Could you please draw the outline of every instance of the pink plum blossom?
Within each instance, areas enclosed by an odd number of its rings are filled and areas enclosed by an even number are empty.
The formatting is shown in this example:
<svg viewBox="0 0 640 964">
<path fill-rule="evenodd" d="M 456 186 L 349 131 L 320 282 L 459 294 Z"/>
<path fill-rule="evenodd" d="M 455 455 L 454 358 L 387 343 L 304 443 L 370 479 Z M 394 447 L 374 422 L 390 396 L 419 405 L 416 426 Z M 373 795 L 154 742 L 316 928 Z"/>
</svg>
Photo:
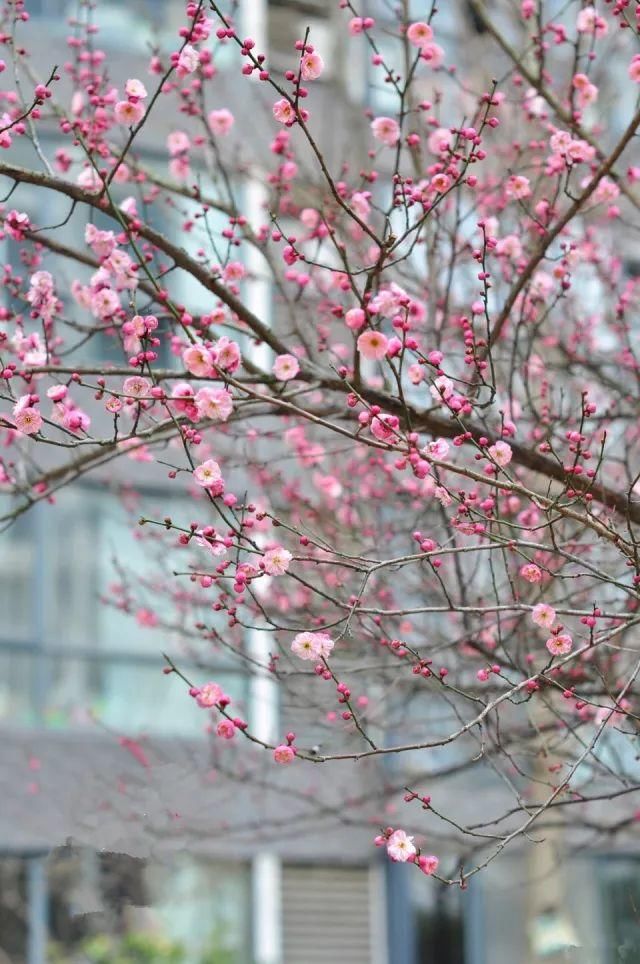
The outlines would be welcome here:
<svg viewBox="0 0 640 964">
<path fill-rule="evenodd" d="M 385 357 L 388 346 L 388 341 L 386 336 L 381 332 L 370 329 L 358 335 L 357 344 L 358 350 L 364 358 L 371 360 L 380 360 Z"/>
<path fill-rule="evenodd" d="M 390 858 L 396 862 L 406 862 L 413 859 L 417 853 L 417 849 L 413 842 L 414 838 L 407 835 L 405 831 L 398 829 L 392 833 L 387 842 L 387 852 Z"/>
<path fill-rule="evenodd" d="M 287 765 L 293 762 L 295 758 L 295 750 L 290 745 L 284 744 L 280 744 L 273 750 L 273 757 L 276 763 L 283 765 Z"/>
<path fill-rule="evenodd" d="M 394 146 L 400 140 L 400 128 L 397 121 L 391 117 L 381 116 L 375 118 L 371 123 L 371 129 L 375 139 L 390 147 Z"/>
<path fill-rule="evenodd" d="M 566 655 L 571 652 L 573 645 L 572 637 L 567 633 L 560 633 L 558 634 L 554 634 L 548 638 L 545 645 L 548 651 L 553 655 L 557 655 L 559 656 Z"/>
<path fill-rule="evenodd" d="M 535 624 L 546 629 L 551 629 L 555 621 L 556 615 L 555 609 L 547 603 L 538 603 L 533 607 L 532 614 L 532 619 Z"/>
<path fill-rule="evenodd" d="M 206 488 L 221 480 L 222 476 L 219 464 L 212 459 L 208 459 L 194 470 L 193 475 L 196 482 L 199 486 Z"/>
<path fill-rule="evenodd" d="M 211 110 L 207 117 L 209 127 L 212 132 L 219 136 L 226 136 L 230 131 L 235 121 L 233 114 L 226 108 Z"/>
<path fill-rule="evenodd" d="M 295 378 L 298 374 L 300 370 L 300 366 L 297 358 L 291 354 L 284 354 L 276 357 L 273 367 L 273 371 L 276 378 L 281 381 L 288 381 Z"/>
<path fill-rule="evenodd" d="M 316 51 L 304 53 L 301 59 L 300 66 L 300 72 L 303 80 L 308 81 L 317 79 L 322 73 L 324 69 L 324 62 L 321 56 Z"/>
</svg>

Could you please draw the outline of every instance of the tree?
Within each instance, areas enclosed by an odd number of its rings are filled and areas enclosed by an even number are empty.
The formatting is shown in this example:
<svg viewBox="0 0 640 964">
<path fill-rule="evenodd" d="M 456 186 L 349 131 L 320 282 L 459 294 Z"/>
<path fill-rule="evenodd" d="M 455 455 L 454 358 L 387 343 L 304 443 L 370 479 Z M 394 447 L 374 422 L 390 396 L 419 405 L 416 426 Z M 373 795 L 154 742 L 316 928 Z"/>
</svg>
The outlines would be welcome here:
<svg viewBox="0 0 640 964">
<path fill-rule="evenodd" d="M 404 2 L 385 26 L 344 0 L 338 12 L 350 48 L 365 51 L 388 109 L 345 108 L 340 147 L 332 143 L 321 88 L 330 52 L 316 50 L 312 32 L 298 38 L 283 76 L 273 71 L 256 40 L 238 34 L 234 6 L 191 0 L 171 53 L 153 49 L 147 78 L 116 77 L 96 46 L 92 3 L 84 3 L 69 43 L 71 60 L 40 79 L 29 53 L 29 19 L 19 1 L 6 6 L 3 40 L 15 66 L 2 127 L 6 261 L 0 329 L 3 527 L 90 473 L 103 480 L 167 482 L 189 501 L 182 512 L 139 519 L 143 544 L 160 555 L 156 574 L 126 571 L 105 603 L 137 615 L 139 624 L 175 630 L 188 645 L 218 652 L 283 689 L 282 729 L 274 737 L 240 717 L 218 680 L 191 679 L 173 656 L 164 667 L 212 720 L 212 739 L 253 742 L 278 766 L 328 769 L 348 795 L 357 761 L 379 760 L 377 804 L 404 785 L 405 810 L 375 838 L 391 856 L 460 886 L 510 846 L 570 813 L 577 841 L 632 829 L 637 789 L 639 539 L 637 277 L 624 252 L 638 229 L 640 167 L 633 166 L 639 107 L 638 17 L 628 0 L 594 6 L 569 1 L 556 16 L 553 3 L 470 3 L 479 54 L 470 66 L 449 64 L 436 3 L 426 4 L 425 20 L 411 20 Z M 500 811 L 480 815 L 425 786 L 463 772 L 472 783 L 492 773 L 500 790 Z M 55 198 L 63 217 L 51 225 L 21 199 L 30 185 L 32 198 Z M 319 747 L 300 734 L 313 714 L 330 723 Z M 220 96 L 238 90 L 254 107 L 234 114 Z M 419 758 L 423 778 L 383 762 Z M 459 854 L 455 864 L 437 866 L 440 840 Z M 222 50 L 232 60 L 232 86 L 215 68 Z M 420 849 L 404 827 L 429 834 Z M 148 153 L 167 134 L 161 163 Z"/>
</svg>

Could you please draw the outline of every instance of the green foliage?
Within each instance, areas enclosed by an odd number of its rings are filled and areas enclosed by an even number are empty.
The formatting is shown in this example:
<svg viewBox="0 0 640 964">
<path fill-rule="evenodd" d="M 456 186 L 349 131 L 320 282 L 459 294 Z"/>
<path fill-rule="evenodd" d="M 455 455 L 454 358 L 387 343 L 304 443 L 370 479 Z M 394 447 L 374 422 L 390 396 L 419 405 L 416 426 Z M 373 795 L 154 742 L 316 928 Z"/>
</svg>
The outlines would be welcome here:
<svg viewBox="0 0 640 964">
<path fill-rule="evenodd" d="M 72 961 L 84 964 L 241 964 L 236 951 L 220 945 L 218 941 L 212 938 L 211 947 L 194 961 L 182 944 L 170 941 L 160 936 L 144 933 L 133 933 L 117 939 L 106 935 L 97 935 L 82 942 L 80 952 L 73 955 Z M 58 945 L 51 945 L 48 958 L 52 964 L 68 964 L 70 959 L 68 950 Z"/>
</svg>

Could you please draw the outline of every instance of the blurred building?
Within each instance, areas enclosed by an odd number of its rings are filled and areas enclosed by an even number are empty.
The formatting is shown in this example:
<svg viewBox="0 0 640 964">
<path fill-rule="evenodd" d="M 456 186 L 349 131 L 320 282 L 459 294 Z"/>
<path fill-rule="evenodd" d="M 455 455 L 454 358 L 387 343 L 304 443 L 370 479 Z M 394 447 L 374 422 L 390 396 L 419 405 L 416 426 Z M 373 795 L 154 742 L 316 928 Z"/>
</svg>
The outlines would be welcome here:
<svg viewBox="0 0 640 964">
<path fill-rule="evenodd" d="M 177 647 L 182 671 L 199 679 L 204 669 L 196 653 L 189 663 L 185 623 L 170 637 L 99 601 L 114 580 L 114 559 L 143 573 L 149 561 L 131 533 L 123 500 L 100 482 L 73 485 L 51 504 L 40 503 L 0 537 L 0 732 L 3 789 L 0 807 L 0 964 L 139 961 L 173 964 L 509 964 L 564 961 L 598 964 L 640 960 L 640 865 L 634 857 L 586 853 L 566 866 L 564 883 L 547 910 L 540 899 L 554 868 L 542 862 L 538 885 L 520 856 L 507 856 L 474 879 L 466 892 L 448 889 L 382 857 L 371 844 L 378 829 L 365 804 L 371 789 L 401 783 L 403 776 L 377 763 L 359 765 L 349 796 L 363 802 L 350 813 L 327 771 L 274 773 L 272 765 L 245 753 L 214 758 L 201 736 L 202 712 L 187 701 L 180 680 L 162 676 L 158 653 Z M 321 94 L 328 119 L 325 148 L 334 157 L 364 128 L 362 107 L 381 113 L 392 107 L 388 90 L 375 84 L 366 52 L 335 27 L 339 12 L 329 0 L 245 0 L 243 15 L 251 27 L 262 18 L 272 69 L 289 67 L 294 43 L 310 25 L 317 48 L 333 52 Z M 183 7 L 177 0 L 98 0 L 96 13 L 101 43 L 110 53 L 114 81 L 140 74 L 148 42 L 173 36 Z M 223 659 L 206 665 L 257 727 L 277 729 L 278 695 L 266 680 L 246 677 Z M 27 36 L 44 70 L 64 46 L 67 16 L 78 6 L 67 0 L 26 0 L 39 34 Z M 472 45 L 484 42 L 465 4 L 443 1 L 440 17 L 443 43 Z M 148 486 L 137 470 L 134 515 L 153 517 L 179 511 L 173 491 Z M 59 199 L 38 192 L 21 200 L 23 208 L 38 207 L 38 223 L 54 223 L 62 212 Z M 220 62 L 221 102 L 240 116 L 247 110 L 246 89 L 226 78 Z M 490 801 L 494 785 L 468 788 L 463 773 L 450 783 L 449 793 Z M 369 0 L 368 12 L 380 19 L 391 16 L 391 0 Z M 156 132 L 160 154 L 173 119 L 159 118 Z M 425 14 L 426 3 L 410 3 L 416 17 Z M 180 231 L 168 213 L 165 231 Z M 256 111 L 254 124 L 270 123 Z M 566 916 L 555 911 L 566 900 Z"/>
</svg>

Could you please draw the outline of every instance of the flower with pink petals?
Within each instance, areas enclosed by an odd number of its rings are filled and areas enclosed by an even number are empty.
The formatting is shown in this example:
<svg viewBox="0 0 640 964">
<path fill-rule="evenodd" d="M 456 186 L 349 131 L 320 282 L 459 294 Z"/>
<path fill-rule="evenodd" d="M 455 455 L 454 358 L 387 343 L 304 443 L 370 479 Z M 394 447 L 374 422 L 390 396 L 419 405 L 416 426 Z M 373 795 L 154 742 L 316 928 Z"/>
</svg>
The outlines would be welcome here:
<svg viewBox="0 0 640 964">
<path fill-rule="evenodd" d="M 530 583 L 534 584 L 540 582 L 543 574 L 540 568 L 535 563 L 525 563 L 519 570 L 521 576 Z"/>
<path fill-rule="evenodd" d="M 39 431 L 43 422 L 42 416 L 39 410 L 33 406 L 26 406 L 17 411 L 14 410 L 14 417 L 15 429 L 25 435 L 32 435 Z"/>
<path fill-rule="evenodd" d="M 114 116 L 116 121 L 120 124 L 131 127 L 137 125 L 143 117 L 145 113 L 144 105 L 138 101 L 127 100 L 118 102 L 114 108 Z"/>
<path fill-rule="evenodd" d="M 531 194 L 530 180 L 525 176 L 521 175 L 512 175 L 506 180 L 505 190 L 505 194 L 508 199 L 515 200 L 520 200 L 529 197 Z"/>
<path fill-rule="evenodd" d="M 380 360 L 385 357 L 388 346 L 388 338 L 381 332 L 370 329 L 358 335 L 357 344 L 358 350 L 363 357 L 370 360 Z"/>
<path fill-rule="evenodd" d="M 198 689 L 195 698 L 198 705 L 203 708 L 212 708 L 219 702 L 220 698 L 224 695 L 222 687 L 218 684 L 214 682 L 208 682 Z"/>
<path fill-rule="evenodd" d="M 216 733 L 218 737 L 228 740 L 234 739 L 236 729 L 232 721 L 227 719 L 223 719 L 217 724 Z"/>
<path fill-rule="evenodd" d="M 138 99 L 145 99 L 148 95 L 147 91 L 143 83 L 138 79 L 132 78 L 127 80 L 125 87 L 125 91 L 128 97 Z"/>
<path fill-rule="evenodd" d="M 191 144 L 189 136 L 184 131 L 172 131 L 167 137 L 167 148 L 171 157 L 175 157 L 189 150 Z"/>
<path fill-rule="evenodd" d="M 400 128 L 398 123 L 395 119 L 385 116 L 381 116 L 375 118 L 371 123 L 371 129 L 375 139 L 390 147 L 396 145 L 400 138 Z"/>
<path fill-rule="evenodd" d="M 428 43 L 423 46 L 420 56 L 422 60 L 426 61 L 433 69 L 436 69 L 443 65 L 445 53 L 443 48 L 439 45 L 435 43 Z"/>
<path fill-rule="evenodd" d="M 433 855 L 420 855 L 415 861 L 415 862 L 423 873 L 429 876 L 435 873 L 439 865 L 439 858 Z"/>
<path fill-rule="evenodd" d="M 506 467 L 511 461 L 513 452 L 510 445 L 503 441 L 499 441 L 488 448 L 488 453 L 495 463 L 502 468 Z"/>
<path fill-rule="evenodd" d="M 532 619 L 535 624 L 546 629 L 551 629 L 555 621 L 556 616 L 556 612 L 554 608 L 548 604 L 544 603 L 537 603 L 532 610 Z"/>
<path fill-rule="evenodd" d="M 151 383 L 148 379 L 138 375 L 134 375 L 126 379 L 123 384 L 123 394 L 131 398 L 140 398 L 148 395 L 151 387 Z"/>
<path fill-rule="evenodd" d="M 186 369 L 193 375 L 197 377 L 207 377 L 212 375 L 214 371 L 214 366 L 212 354 L 204 345 L 191 345 L 182 353 L 182 358 Z"/>
<path fill-rule="evenodd" d="M 200 418 L 209 419 L 218 422 L 222 422 L 227 421 L 233 410 L 233 397 L 229 391 L 223 388 L 214 388 L 204 387 L 195 394 L 195 402 Z"/>
<path fill-rule="evenodd" d="M 291 746 L 284 744 L 280 744 L 273 750 L 273 757 L 276 763 L 283 765 L 287 765 L 293 762 L 295 758 L 295 751 Z"/>
<path fill-rule="evenodd" d="M 351 330 L 356 331 L 363 327 L 366 322 L 366 316 L 364 311 L 359 308 L 355 308 L 348 310 L 345 314 L 345 323 Z"/>
<path fill-rule="evenodd" d="M 291 354 L 283 354 L 276 357 L 273 367 L 273 371 L 276 378 L 281 381 L 287 381 L 295 378 L 298 374 L 300 370 L 300 366 L 297 358 Z"/>
<path fill-rule="evenodd" d="M 316 80 L 321 75 L 324 69 L 324 62 L 322 58 L 316 51 L 304 53 L 301 59 L 300 68 L 301 78 L 306 81 Z"/>
<path fill-rule="evenodd" d="M 272 111 L 275 118 L 278 122 L 290 126 L 295 122 L 296 118 L 295 108 L 286 98 L 282 98 L 273 105 Z"/>
<path fill-rule="evenodd" d="M 567 633 L 560 633 L 554 634 L 546 641 L 546 649 L 553 655 L 566 655 L 571 652 L 573 645 L 572 637 Z"/>
<path fill-rule="evenodd" d="M 291 553 L 282 546 L 277 546 L 264 553 L 262 560 L 265 572 L 269 575 L 274 576 L 279 576 L 284 574 L 288 569 L 291 561 L 293 557 Z"/>
<path fill-rule="evenodd" d="M 433 39 L 433 30 L 426 22 L 413 22 L 408 28 L 406 34 L 407 38 L 412 45 L 421 48 Z"/>
<path fill-rule="evenodd" d="M 578 12 L 576 23 L 577 32 L 592 35 L 599 37 L 604 36 L 608 31 L 608 24 L 602 17 L 597 14 L 594 6 L 588 5 Z"/>
<path fill-rule="evenodd" d="M 176 71 L 179 76 L 183 77 L 196 71 L 200 62 L 200 53 L 190 44 L 186 44 L 181 51 L 176 63 Z"/>
<path fill-rule="evenodd" d="M 413 842 L 414 838 L 407 835 L 405 831 L 401 830 L 395 830 L 388 839 L 387 844 L 387 852 L 390 858 L 395 862 L 406 862 L 413 859 L 417 853 L 417 849 Z"/>
<path fill-rule="evenodd" d="M 291 646 L 291 651 L 302 660 L 316 660 L 323 657 L 325 658 L 329 656 L 334 646 L 334 642 L 327 633 L 319 632 L 303 632 L 296 635 L 293 640 Z"/>
<path fill-rule="evenodd" d="M 208 459 L 194 470 L 193 475 L 196 482 L 199 486 L 205 488 L 210 487 L 221 480 L 222 476 L 219 464 L 212 459 Z"/>
<path fill-rule="evenodd" d="M 210 130 L 216 135 L 221 136 L 226 136 L 230 131 L 235 121 L 234 115 L 227 108 L 221 108 L 209 112 L 207 119 Z"/>
</svg>

